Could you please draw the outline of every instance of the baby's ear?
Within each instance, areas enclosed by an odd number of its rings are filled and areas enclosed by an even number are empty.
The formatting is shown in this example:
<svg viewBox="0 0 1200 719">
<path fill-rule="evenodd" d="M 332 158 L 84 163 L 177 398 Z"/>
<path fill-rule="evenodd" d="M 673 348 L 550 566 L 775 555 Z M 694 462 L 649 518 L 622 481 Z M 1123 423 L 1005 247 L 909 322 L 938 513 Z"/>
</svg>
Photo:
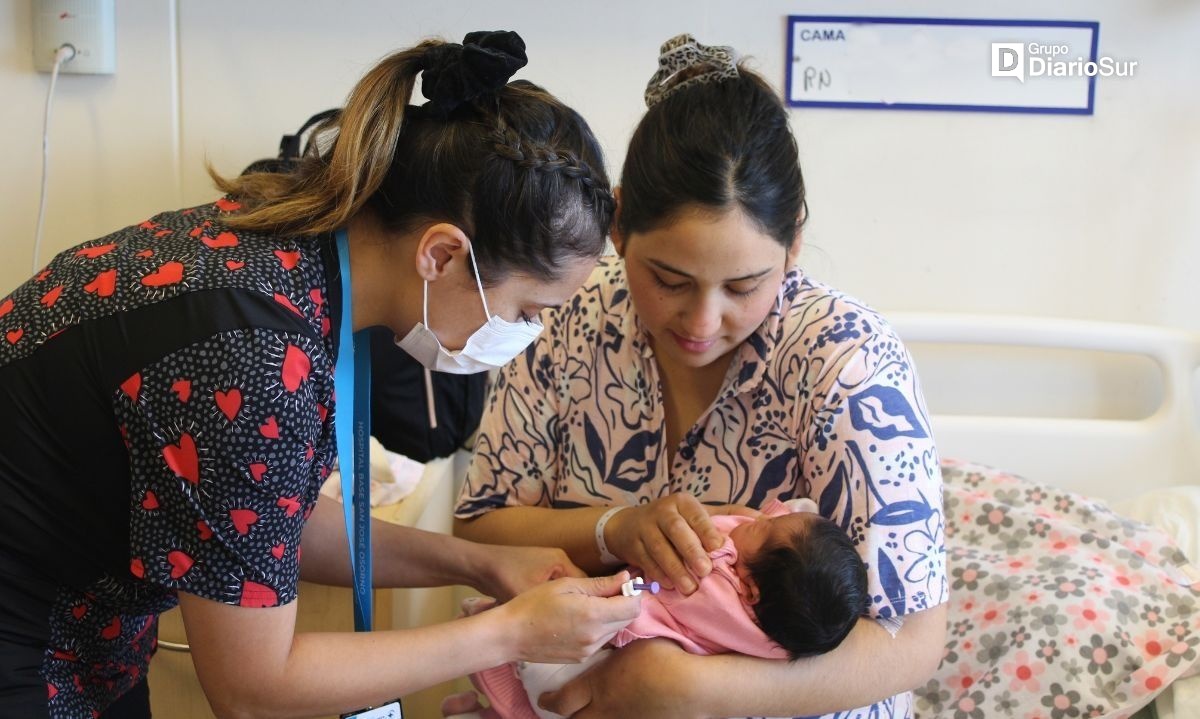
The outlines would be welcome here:
<svg viewBox="0 0 1200 719">
<path fill-rule="evenodd" d="M 760 599 L 760 593 L 757 585 L 752 579 L 748 578 L 743 581 L 745 598 L 748 604 L 752 606 L 757 604 Z"/>
</svg>

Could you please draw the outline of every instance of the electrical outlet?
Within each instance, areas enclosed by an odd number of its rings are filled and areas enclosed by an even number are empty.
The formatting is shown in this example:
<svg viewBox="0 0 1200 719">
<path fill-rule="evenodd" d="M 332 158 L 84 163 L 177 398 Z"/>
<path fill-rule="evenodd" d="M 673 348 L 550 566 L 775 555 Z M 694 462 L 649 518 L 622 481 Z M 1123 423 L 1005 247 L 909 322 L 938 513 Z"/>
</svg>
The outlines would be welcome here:
<svg viewBox="0 0 1200 719">
<path fill-rule="evenodd" d="M 52 72 L 56 50 L 64 44 L 71 44 L 76 50 L 76 57 L 60 66 L 60 73 L 95 74 L 114 74 L 116 69 L 115 30 L 115 0 L 33 0 L 34 61 L 36 69 L 45 72 Z"/>
</svg>

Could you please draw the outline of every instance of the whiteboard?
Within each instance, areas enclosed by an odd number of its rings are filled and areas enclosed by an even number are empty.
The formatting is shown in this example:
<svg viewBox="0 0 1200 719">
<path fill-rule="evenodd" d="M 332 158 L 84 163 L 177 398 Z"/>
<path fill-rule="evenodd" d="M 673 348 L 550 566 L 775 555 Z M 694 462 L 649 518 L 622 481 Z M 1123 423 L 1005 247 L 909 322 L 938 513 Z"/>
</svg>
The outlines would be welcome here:
<svg viewBox="0 0 1200 719">
<path fill-rule="evenodd" d="M 1114 76 L 1121 68 L 1119 61 L 1110 75 L 1102 75 L 1105 63 L 1113 70 L 1113 58 L 1098 62 L 1099 22 L 1063 21 L 830 16 L 788 16 L 787 104 L 794 107 L 1044 113 L 1092 115 L 1097 75 Z M 1020 59 L 1020 76 L 1014 70 L 1015 59 Z M 1054 70 L 1071 74 L 1052 76 Z"/>
</svg>

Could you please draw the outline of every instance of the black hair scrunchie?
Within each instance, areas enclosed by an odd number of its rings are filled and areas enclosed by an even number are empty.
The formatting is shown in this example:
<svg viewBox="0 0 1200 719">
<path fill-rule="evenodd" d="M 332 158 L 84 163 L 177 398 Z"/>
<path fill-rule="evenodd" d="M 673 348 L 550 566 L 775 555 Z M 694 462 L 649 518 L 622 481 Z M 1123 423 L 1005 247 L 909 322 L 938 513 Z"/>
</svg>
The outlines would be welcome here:
<svg viewBox="0 0 1200 719">
<path fill-rule="evenodd" d="M 447 43 L 428 49 L 422 60 L 422 93 L 429 101 L 422 107 L 437 116 L 444 117 L 462 104 L 503 88 L 514 73 L 528 63 L 525 43 L 515 31 L 476 31 L 466 34 L 462 44 Z"/>
</svg>

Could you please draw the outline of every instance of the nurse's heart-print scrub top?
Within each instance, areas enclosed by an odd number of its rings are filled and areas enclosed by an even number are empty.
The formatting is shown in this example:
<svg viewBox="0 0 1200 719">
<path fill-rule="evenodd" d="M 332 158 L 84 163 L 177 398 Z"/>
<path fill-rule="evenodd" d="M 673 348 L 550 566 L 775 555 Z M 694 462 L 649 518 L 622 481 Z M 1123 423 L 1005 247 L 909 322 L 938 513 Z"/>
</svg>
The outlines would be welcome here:
<svg viewBox="0 0 1200 719">
<path fill-rule="evenodd" d="M 737 503 L 759 508 L 772 500 L 812 497 L 823 515 L 838 523 L 855 542 L 868 571 L 872 599 L 869 615 L 888 622 L 947 601 L 941 474 L 912 358 L 889 326 L 867 306 L 793 270 L 786 275 L 773 309 L 763 323 L 736 351 L 716 401 L 686 434 L 670 462 L 664 436 L 665 417 L 660 379 L 650 343 L 634 313 L 621 258 L 604 258 L 580 291 L 564 306 L 545 315 L 547 329 L 528 351 L 501 371 L 489 402 L 455 516 L 466 519 L 509 506 L 571 507 L 644 503 L 671 493 L 687 492 L 710 504 Z M 902 694 L 870 707 L 829 715 L 839 717 L 910 717 L 911 694 Z"/>
<path fill-rule="evenodd" d="M 0 717 L 85 717 L 101 711 L 143 678 L 156 642 L 157 614 L 175 605 L 179 591 L 234 605 L 270 608 L 296 597 L 301 529 L 333 460 L 333 344 L 340 301 L 336 249 L 330 237 L 282 238 L 228 231 L 221 219 L 239 206 L 227 198 L 209 205 L 167 213 L 59 254 L 43 271 L 0 300 Z"/>
</svg>

